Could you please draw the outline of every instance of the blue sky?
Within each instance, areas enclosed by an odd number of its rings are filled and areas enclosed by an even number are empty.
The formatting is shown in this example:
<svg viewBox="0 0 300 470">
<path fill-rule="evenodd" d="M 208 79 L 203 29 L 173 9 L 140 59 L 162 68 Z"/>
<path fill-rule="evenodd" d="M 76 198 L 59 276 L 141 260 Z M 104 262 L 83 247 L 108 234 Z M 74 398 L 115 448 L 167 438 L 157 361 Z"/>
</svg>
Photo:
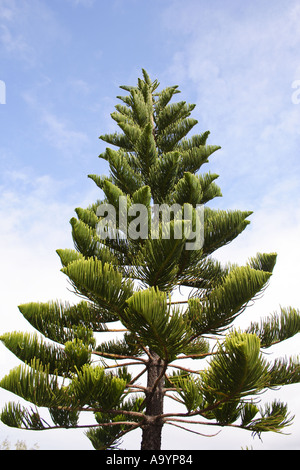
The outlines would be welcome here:
<svg viewBox="0 0 300 470">
<path fill-rule="evenodd" d="M 243 262 L 258 251 L 277 251 L 278 262 L 268 291 L 246 317 L 247 322 L 278 310 L 279 306 L 292 305 L 300 309 L 299 283 L 300 185 L 300 106 L 297 102 L 300 95 L 293 86 L 300 77 L 300 3 L 295 0 L 252 0 L 247 2 L 240 0 L 150 0 L 0 0 L 0 78 L 6 87 L 5 104 L 0 104 L 0 204 L 1 288 L 0 331 L 28 328 L 18 314 L 17 306 L 20 302 L 73 299 L 66 285 L 55 250 L 72 246 L 69 222 L 75 207 L 85 207 L 98 197 L 97 189 L 87 175 L 107 173 L 107 166 L 96 157 L 105 149 L 98 136 L 116 129 L 109 115 L 117 102 L 116 95 L 124 93 L 117 88 L 122 84 L 134 85 L 144 68 L 164 86 L 177 84 L 182 93 L 179 98 L 197 104 L 194 115 L 199 121 L 196 132 L 211 131 L 209 143 L 221 145 L 222 149 L 216 153 L 204 170 L 218 173 L 223 196 L 214 203 L 215 208 L 253 210 L 252 223 L 246 232 L 219 254 L 221 260 Z M 257 443 L 244 433 L 229 433 L 225 430 L 218 437 L 205 440 L 182 432 L 165 439 L 165 446 L 176 438 L 181 445 L 208 448 L 252 446 L 256 448 L 299 448 L 300 412 L 297 387 L 287 387 L 281 394 L 283 400 L 289 400 L 291 412 L 298 415 L 289 437 L 272 435 Z M 38 443 L 41 448 L 65 446 L 69 448 L 87 448 L 89 444 L 82 434 L 70 432 L 65 443 L 65 433 L 40 435 L 13 431 L 0 425 L 0 443 L 7 435 L 12 443 L 19 439 Z M 0 352 L 1 376 L 17 361 L 1 346 Z M 292 339 L 277 349 L 279 355 L 299 353 L 299 339 Z M 12 397 L 0 392 L 1 405 Z"/>
</svg>

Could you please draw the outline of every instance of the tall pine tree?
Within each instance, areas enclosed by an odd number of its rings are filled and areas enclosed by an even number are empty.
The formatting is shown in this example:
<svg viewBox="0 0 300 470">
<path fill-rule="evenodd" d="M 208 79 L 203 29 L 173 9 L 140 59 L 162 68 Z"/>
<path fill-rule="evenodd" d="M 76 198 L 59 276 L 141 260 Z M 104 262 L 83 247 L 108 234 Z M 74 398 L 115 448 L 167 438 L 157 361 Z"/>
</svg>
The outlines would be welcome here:
<svg viewBox="0 0 300 470">
<path fill-rule="evenodd" d="M 172 97 L 179 92 L 176 85 L 157 91 L 160 84 L 144 71 L 136 86 L 121 86 L 128 94 L 118 97 L 120 101 L 112 115 L 122 132 L 100 136 L 109 146 L 100 157 L 109 163 L 110 176 L 89 175 L 99 188 L 103 198 L 86 209 L 78 208 L 71 224 L 75 249 L 58 250 L 63 272 L 80 298 L 74 305 L 62 302 L 30 303 L 18 306 L 20 311 L 38 333 L 13 332 L 2 335 L 1 340 L 23 363 L 1 380 L 1 387 L 32 403 L 31 408 L 10 401 L 1 412 L 1 420 L 8 426 L 33 430 L 72 428 L 86 424 L 86 434 L 96 450 L 117 448 L 126 433 L 140 428 L 142 433 L 141 449 L 161 449 L 162 428 L 167 424 L 194 430 L 197 424 L 238 427 L 259 435 L 268 431 L 279 432 L 292 421 L 285 404 L 277 400 L 264 406 L 259 405 L 257 397 L 264 390 L 300 382 L 299 358 L 277 359 L 271 363 L 263 352 L 275 344 L 291 337 L 300 331 L 300 312 L 290 306 L 258 323 L 252 322 L 245 331 L 233 329 L 233 322 L 253 299 L 266 288 L 276 261 L 276 254 L 256 254 L 245 266 L 223 265 L 211 256 L 216 250 L 233 241 L 248 225 L 251 212 L 214 210 L 206 204 L 222 194 L 215 182 L 218 175 L 198 172 L 219 147 L 207 144 L 209 132 L 187 138 L 188 134 L 198 122 L 190 116 L 195 106 L 182 101 L 171 104 Z M 94 415 L 94 425 L 83 423 L 87 411 Z M 176 406 L 165 412 L 163 403 L 175 401 Z M 48 407 L 51 418 L 46 420 L 40 410 Z M 108 342 L 103 339 L 109 332 L 112 336 Z"/>
</svg>

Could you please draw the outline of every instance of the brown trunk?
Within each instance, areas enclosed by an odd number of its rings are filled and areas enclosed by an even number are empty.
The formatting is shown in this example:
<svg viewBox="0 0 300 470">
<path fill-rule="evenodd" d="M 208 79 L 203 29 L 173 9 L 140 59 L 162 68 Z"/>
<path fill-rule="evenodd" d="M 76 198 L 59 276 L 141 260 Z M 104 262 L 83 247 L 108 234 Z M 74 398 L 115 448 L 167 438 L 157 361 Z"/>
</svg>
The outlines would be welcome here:
<svg viewBox="0 0 300 470">
<path fill-rule="evenodd" d="M 161 439 L 163 423 L 160 417 L 163 413 L 164 389 L 164 373 L 163 375 L 164 366 L 163 362 L 156 353 L 151 352 L 152 359 L 149 360 L 148 369 L 146 400 L 146 423 L 143 427 L 141 450 L 161 450 Z M 154 385 L 155 387 L 153 392 Z"/>
</svg>

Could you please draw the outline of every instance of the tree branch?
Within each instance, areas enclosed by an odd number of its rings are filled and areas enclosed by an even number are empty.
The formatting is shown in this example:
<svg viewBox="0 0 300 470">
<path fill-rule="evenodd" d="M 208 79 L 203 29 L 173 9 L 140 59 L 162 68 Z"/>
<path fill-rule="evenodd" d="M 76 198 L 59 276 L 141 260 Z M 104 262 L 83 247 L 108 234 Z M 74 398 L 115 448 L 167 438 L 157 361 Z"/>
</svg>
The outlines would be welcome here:
<svg viewBox="0 0 300 470">
<path fill-rule="evenodd" d="M 121 355 L 109 353 L 104 352 L 102 353 L 98 351 L 92 351 L 92 353 L 91 354 L 106 358 L 115 360 L 120 359 L 118 360 L 128 359 L 132 359 L 138 362 L 145 363 L 147 363 L 148 362 L 144 359 L 134 356 Z"/>
<path fill-rule="evenodd" d="M 129 382 L 128 386 L 132 386 L 134 383 L 135 382 L 147 371 L 147 367 L 141 371 L 135 378 L 130 381 L 132 382 Z"/>
<path fill-rule="evenodd" d="M 209 435 L 207 434 L 202 433 L 195 431 L 192 430 L 183 426 L 181 426 L 177 424 L 166 421 L 166 424 L 168 424 L 182 429 L 189 432 L 205 437 L 214 437 L 220 433 L 221 431 L 221 430 L 214 434 Z M 194 424 L 196 423 L 190 422 L 190 424 Z"/>
</svg>

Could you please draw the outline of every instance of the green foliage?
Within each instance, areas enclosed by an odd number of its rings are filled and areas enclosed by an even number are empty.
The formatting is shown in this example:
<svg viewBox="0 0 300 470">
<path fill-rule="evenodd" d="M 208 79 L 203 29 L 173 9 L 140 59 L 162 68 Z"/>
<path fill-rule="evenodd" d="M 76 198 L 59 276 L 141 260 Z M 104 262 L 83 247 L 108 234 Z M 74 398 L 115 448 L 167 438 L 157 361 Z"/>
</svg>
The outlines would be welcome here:
<svg viewBox="0 0 300 470">
<path fill-rule="evenodd" d="M 202 374 L 203 390 L 206 401 L 210 404 L 219 402 L 236 400 L 248 395 L 253 395 L 259 393 L 266 385 L 268 378 L 268 365 L 260 351 L 260 342 L 257 336 L 244 333 L 234 332 L 227 336 L 223 343 L 219 345 L 218 352 L 211 361 L 207 370 Z"/>
<path fill-rule="evenodd" d="M 275 344 L 291 337 L 298 333 L 300 330 L 300 314 L 299 310 L 291 308 L 286 308 L 288 309 L 281 308 L 281 312 L 280 315 L 276 315 L 276 314 L 271 317 L 264 319 L 262 319 L 260 323 L 256 322 L 252 322 L 247 330 L 250 333 L 254 333 L 260 338 L 262 347 L 267 348 Z"/>
<path fill-rule="evenodd" d="M 93 446 L 95 450 L 116 450 L 121 443 L 121 440 L 118 438 L 119 434 L 126 428 L 121 424 L 115 424 L 120 421 L 118 416 L 113 418 L 108 414 L 97 413 L 95 416 L 99 426 L 94 428 L 90 428 L 85 434 L 89 439 Z"/>
<path fill-rule="evenodd" d="M 124 334 L 123 339 L 119 340 L 117 339 L 105 342 L 104 340 L 101 344 L 96 347 L 96 351 L 100 352 L 102 357 L 107 357 L 108 359 L 112 355 L 129 357 L 132 356 L 138 356 L 143 354 L 143 351 L 141 347 L 138 343 L 137 338 L 133 333 L 128 333 L 128 332 Z"/>
<path fill-rule="evenodd" d="M 97 308 L 91 304 L 84 301 L 72 306 L 68 303 L 57 302 L 39 303 L 33 303 L 23 304 L 18 307 L 20 311 L 28 322 L 45 337 L 53 341 L 63 344 L 76 338 L 80 338 L 87 344 L 93 343 L 92 334 L 91 330 L 102 331 L 101 324 L 102 319 Z"/>
<path fill-rule="evenodd" d="M 46 422 L 42 419 L 37 410 L 31 409 L 30 411 L 18 404 L 10 402 L 5 405 L 5 406 L 1 413 L 0 417 L 2 422 L 7 426 L 21 429 L 34 430 L 42 430 L 47 428 Z"/>
<path fill-rule="evenodd" d="M 81 369 L 84 365 L 89 363 L 91 359 L 91 351 L 89 347 L 80 339 L 74 339 L 76 340 L 66 342 L 65 344 L 64 353 L 68 360 L 71 365 L 69 369 L 71 372 L 75 369 Z"/>
<path fill-rule="evenodd" d="M 270 381 L 268 385 L 270 388 L 285 385 L 291 384 L 295 384 L 300 382 L 300 360 L 299 356 L 295 357 L 296 358 L 291 357 L 287 359 L 285 358 L 279 358 L 275 359 L 274 363 L 269 371 L 269 375 Z"/>
<path fill-rule="evenodd" d="M 245 403 L 242 409 L 241 414 L 241 425 L 245 427 L 250 424 L 259 411 L 259 408 L 254 403 L 250 402 L 249 403 Z"/>
<path fill-rule="evenodd" d="M 275 400 L 271 404 L 266 404 L 265 407 L 260 409 L 261 418 L 256 419 L 249 422 L 246 427 L 247 429 L 252 431 L 254 435 L 255 434 L 261 435 L 262 432 L 274 432 L 279 433 L 282 429 L 291 424 L 293 417 L 289 415 L 287 409 L 287 405 Z"/>
<path fill-rule="evenodd" d="M 204 244 L 203 250 L 207 256 L 216 250 L 234 240 L 238 235 L 242 233 L 250 222 L 246 219 L 253 213 L 250 211 L 229 211 L 213 210 L 205 206 Z"/>
<path fill-rule="evenodd" d="M 99 412 L 95 413 L 96 422 L 101 426 L 89 429 L 86 433 L 87 436 L 96 450 L 116 450 L 121 443 L 121 437 L 126 431 L 126 426 L 130 425 L 133 418 L 127 414 L 125 415 L 121 412 L 137 412 L 143 408 L 143 399 L 139 397 L 129 400 L 120 407 L 120 413 L 113 416 L 108 413 Z M 133 421 L 132 426 L 134 429 L 135 425 Z"/>
<path fill-rule="evenodd" d="M 90 360 L 90 351 L 88 346 L 85 346 L 82 340 L 75 339 L 65 343 L 65 349 L 55 344 L 46 342 L 35 334 L 17 332 L 13 332 L 2 335 L 1 340 L 8 349 L 12 352 L 22 361 L 26 363 L 31 363 L 35 358 L 39 358 L 40 363 L 48 367 L 51 374 L 65 375 L 66 373 L 68 376 L 74 367 L 79 367 Z M 76 351 L 71 352 L 75 346 Z"/>
<path fill-rule="evenodd" d="M 163 291 L 169 292 L 176 288 L 178 281 L 178 274 L 180 267 L 180 263 L 186 241 L 184 237 L 181 239 L 176 239 L 174 236 L 177 224 L 182 228 L 183 222 L 179 221 L 171 221 L 168 227 L 169 227 L 170 238 L 150 238 L 146 239 L 143 245 L 140 249 L 137 260 L 137 264 L 135 268 L 135 277 L 140 280 L 147 286 L 156 287 Z M 168 229 L 166 227 L 161 227 L 160 230 Z"/>
<path fill-rule="evenodd" d="M 60 427 L 69 428 L 73 428 L 77 426 L 79 418 L 79 414 L 80 413 L 75 410 L 71 410 L 60 408 L 50 408 L 49 411 L 52 420 L 55 426 Z"/>
<path fill-rule="evenodd" d="M 200 378 L 193 378 L 190 374 L 188 377 L 184 376 L 178 376 L 170 380 L 173 382 L 176 388 L 176 390 L 181 399 L 181 401 L 185 406 L 189 412 L 193 412 L 200 409 L 203 405 L 203 396 L 201 392 L 201 382 Z"/>
<path fill-rule="evenodd" d="M 233 267 L 221 280 L 214 288 L 201 298 L 196 297 L 189 300 L 189 307 L 187 314 L 197 334 L 216 333 L 226 329 L 231 322 L 239 315 L 251 299 L 264 288 L 270 277 L 271 273 L 256 270 L 247 266 L 243 267 Z"/>
<path fill-rule="evenodd" d="M 86 260 L 77 260 L 63 268 L 62 272 L 67 275 L 72 282 L 76 292 L 80 293 L 102 307 L 113 312 L 113 315 L 117 315 L 124 309 L 126 300 L 130 297 L 133 291 L 132 284 L 130 281 L 124 281 L 120 272 L 107 263 L 103 263 L 99 260 L 91 258 Z"/>
<path fill-rule="evenodd" d="M 105 411 L 115 407 L 120 403 L 126 386 L 126 381 L 111 374 L 105 373 L 105 370 L 101 366 L 95 367 L 86 364 L 82 368 L 73 378 L 71 383 L 68 388 L 68 394 L 74 405 L 82 407 L 86 405 L 92 408 L 98 408 Z"/>
<path fill-rule="evenodd" d="M 8 375 L 2 378 L 0 382 L 0 387 L 13 393 L 37 406 L 48 407 L 59 406 L 65 402 L 66 397 L 64 388 L 61 387 L 57 375 L 49 375 L 49 366 L 45 366 L 37 359 L 33 359 L 29 365 L 21 365 L 16 368 L 11 370 Z"/>
<path fill-rule="evenodd" d="M 187 323 L 179 312 L 174 309 L 171 315 L 171 308 L 167 305 L 167 295 L 154 288 L 141 291 L 134 294 L 128 301 L 128 307 L 123 313 L 122 320 L 129 330 L 137 336 L 139 342 L 144 346 L 148 346 L 166 361 L 171 362 L 183 350 L 190 340 L 189 328 Z"/>
</svg>

